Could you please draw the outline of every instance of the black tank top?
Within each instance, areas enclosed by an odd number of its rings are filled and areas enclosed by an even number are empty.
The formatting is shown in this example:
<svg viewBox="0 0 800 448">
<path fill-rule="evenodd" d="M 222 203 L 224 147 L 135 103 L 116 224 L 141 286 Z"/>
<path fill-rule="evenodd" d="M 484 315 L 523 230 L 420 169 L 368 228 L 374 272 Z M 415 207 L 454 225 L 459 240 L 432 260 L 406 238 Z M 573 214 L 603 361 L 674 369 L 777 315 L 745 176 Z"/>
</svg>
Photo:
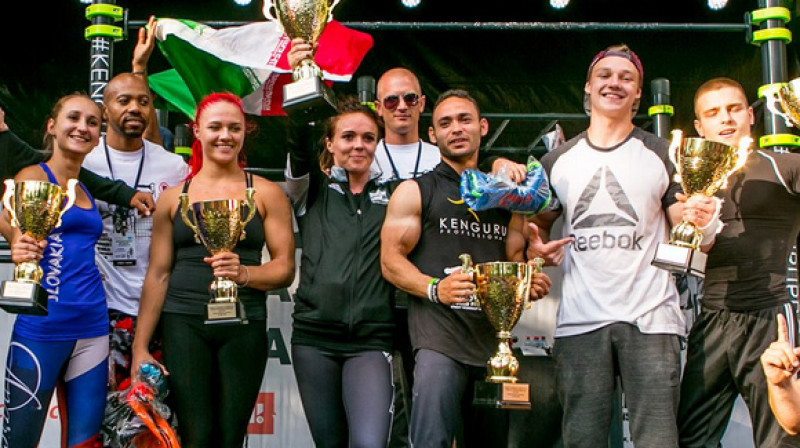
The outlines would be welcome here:
<svg viewBox="0 0 800 448">
<path fill-rule="evenodd" d="M 212 268 L 202 259 L 211 255 L 202 244 L 195 242 L 193 231 L 182 221 L 179 208 L 173 219 L 173 248 L 174 254 L 173 267 L 163 311 L 177 314 L 206 315 L 205 305 L 211 300 L 208 288 L 214 278 Z M 265 242 L 262 218 L 257 211 L 254 217 L 245 227 L 246 235 L 245 239 L 238 242 L 233 251 L 239 255 L 242 266 L 257 266 L 261 264 L 262 252 Z M 243 303 L 248 319 L 262 320 L 266 318 L 266 292 L 248 287 L 239 287 L 238 292 L 238 299 Z M 246 177 L 247 188 L 252 186 L 252 176 L 249 172 Z M 184 184 L 183 192 L 187 192 L 190 180 Z"/>
<path fill-rule="evenodd" d="M 511 216 L 507 210 L 497 209 L 476 212 L 470 209 L 461 198 L 459 190 L 460 177 L 447 163 L 442 162 L 434 170 L 415 179 L 419 186 L 422 202 L 422 229 L 419 241 L 408 257 L 423 273 L 443 279 L 447 274 L 446 269 L 460 266 L 459 254 L 469 253 L 474 263 L 505 260 L 505 241 Z M 483 366 L 496 348 L 496 332 L 475 301 L 455 308 L 433 303 L 425 299 L 413 299 L 409 308 L 409 329 L 414 349 L 424 348 L 434 350 L 467 365 Z"/>
</svg>

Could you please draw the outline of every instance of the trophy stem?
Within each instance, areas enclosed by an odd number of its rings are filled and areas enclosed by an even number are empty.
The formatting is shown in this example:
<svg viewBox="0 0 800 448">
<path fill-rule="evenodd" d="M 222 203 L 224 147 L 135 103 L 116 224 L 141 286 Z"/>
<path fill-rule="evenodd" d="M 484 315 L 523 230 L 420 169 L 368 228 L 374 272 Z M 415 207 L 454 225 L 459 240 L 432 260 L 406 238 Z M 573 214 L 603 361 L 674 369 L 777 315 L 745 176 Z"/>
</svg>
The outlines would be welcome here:
<svg viewBox="0 0 800 448">
<path fill-rule="evenodd" d="M 312 59 L 308 58 L 307 59 L 303 59 L 293 71 L 293 81 L 297 81 L 302 79 L 317 78 L 322 78 L 322 72 L 320 68 Z"/>
<path fill-rule="evenodd" d="M 39 284 L 43 277 L 43 271 L 39 264 L 32 261 L 25 261 L 16 265 L 13 273 L 14 281 L 28 283 L 34 283 Z"/>
<path fill-rule="evenodd" d="M 519 368 L 519 362 L 513 354 L 510 345 L 512 336 L 510 331 L 501 331 L 497 333 L 498 342 L 498 351 L 491 357 L 487 363 L 487 368 L 488 372 L 487 381 L 498 383 L 516 383 L 517 379 L 516 374 Z"/>
<path fill-rule="evenodd" d="M 700 248 L 700 243 L 702 240 L 702 233 L 693 222 L 682 221 L 671 230 L 670 235 L 670 243 L 677 246 L 690 248 L 696 250 Z"/>
<path fill-rule="evenodd" d="M 215 277 L 209 288 L 212 302 L 221 303 L 231 303 L 237 301 L 238 293 L 238 288 L 234 281 L 224 277 Z"/>
<path fill-rule="evenodd" d="M 238 292 L 238 288 L 236 284 L 233 280 L 223 277 L 215 277 L 209 288 L 211 299 L 206 306 L 207 318 L 205 324 L 245 324 L 248 322 L 243 303 L 237 300 Z"/>
</svg>

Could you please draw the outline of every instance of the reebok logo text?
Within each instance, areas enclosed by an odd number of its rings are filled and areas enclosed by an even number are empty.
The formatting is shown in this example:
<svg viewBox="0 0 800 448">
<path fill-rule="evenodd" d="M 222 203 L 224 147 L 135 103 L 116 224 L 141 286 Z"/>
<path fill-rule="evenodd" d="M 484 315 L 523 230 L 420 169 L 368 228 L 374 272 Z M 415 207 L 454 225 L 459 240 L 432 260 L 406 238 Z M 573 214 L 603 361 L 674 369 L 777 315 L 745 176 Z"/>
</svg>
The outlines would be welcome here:
<svg viewBox="0 0 800 448">
<path fill-rule="evenodd" d="M 616 248 L 627 250 L 638 251 L 642 251 L 641 241 L 644 236 L 636 234 L 638 232 L 615 234 L 605 230 L 601 233 L 592 233 L 578 236 L 574 232 L 570 235 L 573 239 L 572 245 L 575 250 L 580 252 Z"/>
</svg>

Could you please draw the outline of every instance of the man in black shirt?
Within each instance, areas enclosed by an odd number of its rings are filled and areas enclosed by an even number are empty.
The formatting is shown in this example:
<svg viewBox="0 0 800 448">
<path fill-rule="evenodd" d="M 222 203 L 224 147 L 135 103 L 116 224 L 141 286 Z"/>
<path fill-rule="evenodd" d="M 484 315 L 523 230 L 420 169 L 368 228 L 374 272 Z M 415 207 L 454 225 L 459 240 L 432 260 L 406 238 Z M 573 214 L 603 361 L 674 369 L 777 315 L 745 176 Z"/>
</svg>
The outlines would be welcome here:
<svg viewBox="0 0 800 448">
<path fill-rule="evenodd" d="M 777 316 L 782 315 L 790 324 L 788 334 L 792 346 L 797 335 L 796 320 L 786 289 L 786 261 L 800 229 L 800 155 L 751 149 L 745 167 L 728 179 L 728 187 L 716 194 L 722 199 L 720 218 L 724 225 L 708 254 L 702 308 L 691 329 L 682 383 L 678 421 L 681 447 L 703 447 L 718 446 L 726 428 L 736 398 L 740 394 L 748 406 L 753 424 L 753 437 L 757 447 L 777 447 L 800 446 L 800 439 L 787 436 L 777 423 L 770 409 L 764 372 L 758 360 L 777 335 Z M 715 78 L 703 84 L 695 95 L 695 127 L 700 137 L 736 146 L 742 137 L 749 136 L 755 118 L 743 88 L 738 82 L 727 78 Z"/>
<path fill-rule="evenodd" d="M 456 90 L 443 93 L 434 105 L 432 126 L 428 135 L 439 147 L 442 161 L 434 170 L 399 185 L 390 200 L 381 236 L 381 263 L 385 278 L 411 296 L 409 307 L 409 330 L 415 355 L 413 398 L 409 439 L 414 447 L 451 447 L 457 428 L 464 427 L 463 446 L 502 446 L 508 431 L 505 411 L 473 408 L 472 403 L 472 384 L 486 377 L 486 362 L 496 348 L 495 332 L 476 302 L 471 275 L 460 270 L 459 254 L 468 253 L 476 263 L 501 260 L 523 261 L 525 241 L 523 216 L 499 209 L 473 211 L 465 204 L 459 192 L 460 175 L 466 169 L 477 169 L 481 137 L 488 133 L 488 122 L 480 116 L 477 104 L 467 92 Z M 541 299 L 549 291 L 550 279 L 544 274 L 537 274 L 532 284 L 531 299 Z"/>
</svg>

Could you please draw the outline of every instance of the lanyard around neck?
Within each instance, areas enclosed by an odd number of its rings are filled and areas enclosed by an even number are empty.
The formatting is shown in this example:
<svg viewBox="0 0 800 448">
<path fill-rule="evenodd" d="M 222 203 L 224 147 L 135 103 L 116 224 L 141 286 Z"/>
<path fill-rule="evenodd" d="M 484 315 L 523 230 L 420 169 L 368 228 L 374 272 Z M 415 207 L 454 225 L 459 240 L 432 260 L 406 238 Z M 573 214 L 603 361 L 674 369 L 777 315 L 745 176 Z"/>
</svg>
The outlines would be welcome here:
<svg viewBox="0 0 800 448">
<path fill-rule="evenodd" d="M 401 177 L 386 144 L 384 139 L 383 145 L 385 152 L 390 164 L 395 178 L 397 179 L 401 179 Z M 421 157 L 422 147 L 422 143 L 421 139 L 418 143 L 418 150 L 416 160 L 412 174 L 412 178 L 416 178 L 420 172 L 418 171 Z"/>
<path fill-rule="evenodd" d="M 142 144 L 143 143 L 140 161 L 136 177 L 132 188 L 137 189 L 140 179 L 143 168 L 143 164 L 145 159 L 145 150 L 146 146 L 143 140 Z M 103 142 L 107 164 L 109 169 L 112 180 L 116 180 L 113 168 L 110 157 L 110 152 L 105 138 L 104 136 Z"/>
</svg>

